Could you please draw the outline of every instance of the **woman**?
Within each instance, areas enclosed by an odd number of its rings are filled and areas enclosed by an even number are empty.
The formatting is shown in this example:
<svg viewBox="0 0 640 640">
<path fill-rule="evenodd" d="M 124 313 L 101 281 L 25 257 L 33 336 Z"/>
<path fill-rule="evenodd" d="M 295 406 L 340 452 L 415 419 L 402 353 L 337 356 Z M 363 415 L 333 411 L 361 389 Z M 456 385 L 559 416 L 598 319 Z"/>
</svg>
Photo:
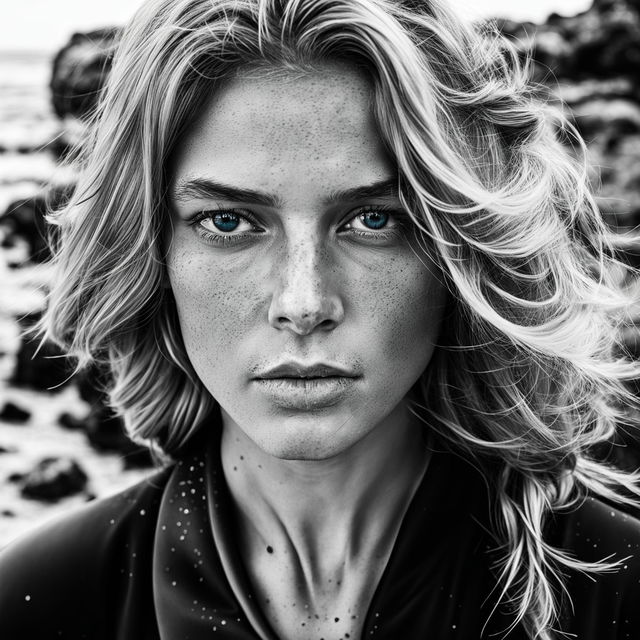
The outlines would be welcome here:
<svg viewBox="0 0 640 640">
<path fill-rule="evenodd" d="M 43 330 L 78 358 L 79 368 L 96 361 L 112 372 L 112 405 L 123 415 L 132 438 L 148 443 L 167 458 L 166 467 L 149 481 L 47 526 L 6 550 L 0 560 L 0 633 L 3 638 L 440 638 L 631 638 L 640 635 L 640 523 L 600 501 L 633 504 L 637 479 L 590 459 L 590 447 L 608 439 L 632 400 L 622 382 L 637 375 L 636 365 L 614 357 L 616 326 L 626 301 L 613 283 L 609 245 L 580 167 L 557 141 L 567 127 L 559 115 L 535 98 L 513 53 L 499 39 L 479 35 L 459 22 L 442 3 L 380 0 L 151 0 L 137 13 L 122 39 L 90 140 L 85 143 L 82 176 L 72 202 L 54 218 L 60 230 L 56 280 Z"/>
</svg>

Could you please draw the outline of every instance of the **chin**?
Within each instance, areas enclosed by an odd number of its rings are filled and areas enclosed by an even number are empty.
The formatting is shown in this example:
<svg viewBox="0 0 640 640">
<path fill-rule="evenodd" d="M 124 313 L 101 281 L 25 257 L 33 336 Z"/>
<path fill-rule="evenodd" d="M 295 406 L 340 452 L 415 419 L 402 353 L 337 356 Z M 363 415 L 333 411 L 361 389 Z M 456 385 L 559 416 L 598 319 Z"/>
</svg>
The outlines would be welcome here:
<svg viewBox="0 0 640 640">
<path fill-rule="evenodd" d="M 319 420 L 313 424 L 295 425 L 287 424 L 284 430 L 280 424 L 277 433 L 267 434 L 254 440 L 257 446 L 266 453 L 276 458 L 284 460 L 317 461 L 333 458 L 350 448 L 359 439 L 353 434 L 342 434 L 341 438 L 336 437 L 336 431 L 340 430 L 343 424 L 322 426 Z"/>
<path fill-rule="evenodd" d="M 270 441 L 266 443 L 257 443 L 262 450 L 269 455 L 282 460 L 301 461 L 317 461 L 329 459 L 339 454 L 348 447 L 332 446 L 325 442 L 318 442 L 313 439 L 296 439 L 296 441 Z"/>
</svg>

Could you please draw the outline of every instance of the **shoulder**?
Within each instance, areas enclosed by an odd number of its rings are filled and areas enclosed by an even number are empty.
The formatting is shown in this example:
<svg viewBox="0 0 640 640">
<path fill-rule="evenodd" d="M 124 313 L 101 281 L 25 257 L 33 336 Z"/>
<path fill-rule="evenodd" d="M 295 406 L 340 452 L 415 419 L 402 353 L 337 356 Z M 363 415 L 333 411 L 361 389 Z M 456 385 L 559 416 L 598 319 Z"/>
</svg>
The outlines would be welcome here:
<svg viewBox="0 0 640 640">
<path fill-rule="evenodd" d="M 588 497 L 573 509 L 555 516 L 553 527 L 557 545 L 572 552 L 581 560 L 588 562 L 594 562 L 611 555 L 614 560 L 621 560 L 626 557 L 635 558 L 640 566 L 640 520 L 594 497 Z"/>
<path fill-rule="evenodd" d="M 566 584 L 573 609 L 571 631 L 578 634 L 579 638 L 604 637 L 613 638 L 640 637 L 640 532 L 640 520 L 593 497 L 589 497 L 571 511 L 555 516 L 553 524 L 553 544 L 571 557 L 583 563 L 616 562 L 617 567 L 605 572 L 584 572 L 573 570 L 568 572 Z"/>
<path fill-rule="evenodd" d="M 139 557 L 139 562 L 145 562 L 145 554 L 150 554 L 159 505 L 171 469 L 167 469 L 116 495 L 93 502 L 71 513 L 46 524 L 0 551 L 0 638 L 37 637 L 29 634 L 44 633 L 40 637 L 56 637 L 55 633 L 65 631 L 72 637 L 97 637 L 96 630 L 102 625 L 101 618 L 104 601 L 115 598 L 115 589 L 119 576 L 129 577 L 131 557 Z M 61 628 L 54 632 L 54 623 Z"/>
</svg>

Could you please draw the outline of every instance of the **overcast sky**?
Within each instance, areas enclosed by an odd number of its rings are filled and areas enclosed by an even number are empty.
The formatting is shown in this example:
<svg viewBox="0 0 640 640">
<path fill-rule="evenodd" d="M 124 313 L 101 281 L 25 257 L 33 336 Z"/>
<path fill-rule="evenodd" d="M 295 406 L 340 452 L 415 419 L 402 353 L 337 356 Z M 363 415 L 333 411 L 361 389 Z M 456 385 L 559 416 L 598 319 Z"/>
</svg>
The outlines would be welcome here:
<svg viewBox="0 0 640 640">
<path fill-rule="evenodd" d="M 54 51 L 65 43 L 72 32 L 126 23 L 143 0 L 2 0 L 0 11 L 0 50 L 29 50 Z M 517 0 L 449 0 L 465 14 L 476 16 L 504 16 L 522 20 L 543 21 L 550 12 L 556 12 L 565 15 L 572 15 L 587 8 L 592 0 L 531 0 L 524 2 Z"/>
</svg>

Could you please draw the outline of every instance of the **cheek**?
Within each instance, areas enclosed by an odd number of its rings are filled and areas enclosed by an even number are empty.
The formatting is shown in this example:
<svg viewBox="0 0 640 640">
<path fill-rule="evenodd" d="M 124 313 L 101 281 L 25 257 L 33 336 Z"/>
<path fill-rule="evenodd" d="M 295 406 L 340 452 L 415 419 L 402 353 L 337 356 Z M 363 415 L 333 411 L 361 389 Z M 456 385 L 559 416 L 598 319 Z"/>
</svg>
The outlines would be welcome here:
<svg viewBox="0 0 640 640">
<path fill-rule="evenodd" d="M 184 342 L 191 361 L 203 360 L 209 366 L 214 364 L 211 359 L 212 351 L 222 359 L 226 351 L 233 352 L 244 333 L 248 321 L 254 317 L 262 303 L 258 298 L 259 286 L 251 271 L 246 269 L 236 270 L 231 267 L 222 271 L 211 264 L 206 255 L 176 250 L 168 262 L 171 288 L 176 302 Z"/>
<path fill-rule="evenodd" d="M 376 341 L 380 354 L 388 364 L 397 363 L 401 366 L 405 363 L 416 361 L 427 363 L 440 331 L 440 325 L 446 299 L 446 291 L 434 266 L 430 271 L 414 256 L 406 257 L 389 260 L 377 270 L 373 270 L 363 277 L 354 289 L 364 292 L 360 299 L 360 312 L 364 317 L 364 321 L 370 328 L 370 334 Z"/>
</svg>

